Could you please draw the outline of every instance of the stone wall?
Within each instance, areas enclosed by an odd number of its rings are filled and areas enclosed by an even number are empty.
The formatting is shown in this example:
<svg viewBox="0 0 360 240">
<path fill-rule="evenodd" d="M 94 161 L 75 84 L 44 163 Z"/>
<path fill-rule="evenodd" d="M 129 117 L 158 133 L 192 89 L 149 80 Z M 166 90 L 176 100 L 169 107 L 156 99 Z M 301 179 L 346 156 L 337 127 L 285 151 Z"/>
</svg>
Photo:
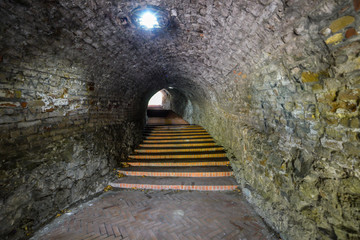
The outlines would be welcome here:
<svg viewBox="0 0 360 240">
<path fill-rule="evenodd" d="M 186 117 L 192 112 L 192 121 L 203 126 L 222 144 L 227 148 L 232 167 L 246 197 L 271 226 L 279 232 L 283 239 L 360 239 L 360 108 L 360 69 L 359 6 L 357 1 L 344 1 L 336 4 L 330 2 L 319 6 L 307 17 L 298 22 L 293 31 L 289 31 L 283 38 L 283 45 L 272 52 L 265 52 L 262 61 L 250 70 L 244 72 L 239 66 L 223 77 L 224 84 L 211 93 L 216 101 L 202 102 L 189 98 L 191 105 L 184 101 L 173 104 L 175 110 Z"/>
<path fill-rule="evenodd" d="M 115 175 L 112 172 L 117 163 L 124 159 L 141 137 L 142 121 L 139 107 L 128 99 L 123 99 L 116 93 L 112 94 L 100 84 L 93 81 L 86 73 L 86 69 L 81 66 L 70 65 L 68 61 L 47 55 L 43 57 L 39 56 L 29 59 L 6 55 L 0 63 L 0 157 L 1 161 L 0 166 L 1 199 L 0 204 L 0 239 L 15 239 L 30 233 L 44 222 L 50 219 L 70 205 L 102 190 L 110 177 Z"/>
<path fill-rule="evenodd" d="M 2 199 L 0 217 L 2 233 L 16 235 L 13 229 L 34 227 L 55 214 L 55 210 L 100 189 L 102 174 L 111 169 L 117 159 L 124 158 L 136 142 L 144 120 L 147 100 L 157 91 L 171 86 L 172 106 L 190 122 L 203 125 L 227 148 L 238 180 L 243 187 L 244 193 L 271 225 L 281 233 L 284 239 L 324 238 L 358 238 L 359 232 L 359 76 L 359 0 L 244 0 L 240 1 L 194 0 L 152 0 L 120 1 L 104 0 L 72 1 L 1 0 L 0 5 L 0 142 Z M 153 4 L 168 13 L 170 22 L 167 28 L 151 31 L 137 28 L 131 21 L 131 13 L 135 8 Z M 51 193 L 45 189 L 40 195 L 36 183 L 44 178 L 50 182 L 56 176 L 63 177 L 66 171 L 70 171 L 66 186 L 51 185 Z M 69 197 L 57 203 L 55 199 L 78 182 L 89 187 L 77 197 Z M 105 164 L 103 169 L 83 176 L 85 159 L 93 164 Z M 38 212 L 37 207 L 43 196 L 49 197 L 51 206 Z M 77 173 L 71 173 L 74 166 L 81 170 Z M 25 195 L 17 194 L 24 188 Z M 51 171 L 45 171 L 46 163 Z"/>
</svg>

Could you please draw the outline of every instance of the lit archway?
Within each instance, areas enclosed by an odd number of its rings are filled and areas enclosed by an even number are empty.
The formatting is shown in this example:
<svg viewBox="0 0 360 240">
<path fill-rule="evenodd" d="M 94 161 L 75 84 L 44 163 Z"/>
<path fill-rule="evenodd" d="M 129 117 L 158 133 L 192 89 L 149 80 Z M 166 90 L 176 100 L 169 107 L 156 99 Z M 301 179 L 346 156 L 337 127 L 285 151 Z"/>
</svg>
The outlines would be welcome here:
<svg viewBox="0 0 360 240">
<path fill-rule="evenodd" d="M 150 99 L 148 103 L 148 108 L 160 108 L 165 110 L 169 110 L 170 108 L 170 95 L 168 91 L 164 89 L 162 89 L 153 95 Z"/>
</svg>

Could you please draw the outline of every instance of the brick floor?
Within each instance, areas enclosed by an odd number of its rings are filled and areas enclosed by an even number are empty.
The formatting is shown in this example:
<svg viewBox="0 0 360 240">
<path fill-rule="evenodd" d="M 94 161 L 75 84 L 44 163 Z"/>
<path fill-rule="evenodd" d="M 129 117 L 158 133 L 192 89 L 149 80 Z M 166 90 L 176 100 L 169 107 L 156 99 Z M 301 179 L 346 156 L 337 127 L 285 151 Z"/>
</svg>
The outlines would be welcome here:
<svg viewBox="0 0 360 240">
<path fill-rule="evenodd" d="M 166 116 L 166 118 L 162 117 L 149 117 L 148 120 L 147 124 L 151 125 L 164 124 L 188 124 L 188 122 L 183 119 L 178 115 L 175 113 L 171 111 Z"/>
<path fill-rule="evenodd" d="M 216 177 L 233 176 L 233 172 L 229 167 L 223 166 L 219 166 L 215 167 L 190 167 L 192 168 L 184 167 L 130 167 L 117 171 L 127 176 L 147 176 L 170 177 Z"/>
<path fill-rule="evenodd" d="M 32 239 L 46 240 L 107 239 L 224 239 L 258 240 L 278 239 L 277 234 L 271 231 L 262 220 L 247 203 L 238 192 L 179 192 L 171 190 L 161 191 L 120 190 L 105 193 L 99 197 L 72 209 L 72 213 L 63 215 L 36 233 Z"/>
</svg>

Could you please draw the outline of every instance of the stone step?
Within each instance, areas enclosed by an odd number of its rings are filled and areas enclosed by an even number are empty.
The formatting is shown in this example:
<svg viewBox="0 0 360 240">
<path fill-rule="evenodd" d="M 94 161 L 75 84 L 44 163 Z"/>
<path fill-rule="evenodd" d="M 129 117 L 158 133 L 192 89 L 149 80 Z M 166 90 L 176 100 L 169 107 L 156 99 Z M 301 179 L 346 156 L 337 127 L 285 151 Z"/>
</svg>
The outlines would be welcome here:
<svg viewBox="0 0 360 240">
<path fill-rule="evenodd" d="M 221 177 L 232 176 L 233 174 L 232 170 L 228 167 L 224 166 L 220 166 L 216 167 L 132 167 L 119 169 L 118 172 L 123 174 L 127 176 L 141 176 L 162 177 Z"/>
<path fill-rule="evenodd" d="M 217 146 L 218 147 L 214 147 L 196 148 L 165 148 L 167 149 L 161 148 L 150 148 L 152 149 L 146 148 L 137 149 L 136 148 L 135 153 L 176 153 L 183 152 L 187 153 L 196 152 L 206 152 L 219 151 L 223 151 L 224 149 L 223 147 Z"/>
<path fill-rule="evenodd" d="M 163 124 L 164 125 L 159 125 L 151 124 L 153 125 L 148 125 L 144 128 L 147 129 L 199 129 L 199 128 L 203 129 L 202 127 L 197 125 L 183 124 L 173 124 L 169 125 Z"/>
<path fill-rule="evenodd" d="M 129 155 L 128 159 L 162 159 L 160 160 L 167 159 L 183 159 L 210 158 L 221 158 L 226 157 L 226 153 L 222 152 L 217 152 L 219 153 L 201 153 L 181 154 L 141 154 Z"/>
<path fill-rule="evenodd" d="M 205 132 L 207 131 L 203 129 L 190 129 L 188 130 L 148 130 L 144 131 L 145 134 L 150 133 L 195 133 L 200 132 L 198 133 Z"/>
<path fill-rule="evenodd" d="M 197 125 L 192 125 L 189 124 L 185 125 L 151 125 L 145 126 L 144 130 L 145 129 L 161 129 L 159 130 L 168 129 L 205 129 L 201 126 Z"/>
<path fill-rule="evenodd" d="M 219 158 L 215 159 L 160 159 L 162 160 L 156 159 L 145 160 L 143 159 L 136 159 L 132 160 L 130 159 L 125 162 L 131 166 L 142 166 L 163 167 L 178 167 L 185 166 L 189 167 L 202 166 L 228 166 L 230 163 L 228 159 L 226 158 Z"/>
<path fill-rule="evenodd" d="M 183 143 L 163 144 L 155 144 L 157 143 L 151 144 L 152 143 L 144 144 L 140 144 L 139 147 L 142 148 L 174 148 L 191 147 L 206 147 L 217 146 L 215 142 L 207 142 L 209 143 L 204 142 L 206 143 Z"/>
<path fill-rule="evenodd" d="M 207 138 L 190 139 L 145 139 L 144 138 L 143 143 L 178 143 L 195 142 L 214 142 L 213 138 L 209 137 L 205 137 Z"/>
<path fill-rule="evenodd" d="M 149 128 L 145 127 L 144 130 L 145 131 L 154 131 L 163 132 L 172 131 L 176 132 L 189 131 L 206 131 L 203 127 L 199 126 L 190 126 L 186 127 L 153 127 Z"/>
<path fill-rule="evenodd" d="M 195 136 L 210 135 L 206 132 L 188 132 L 184 133 L 144 133 L 144 136 Z"/>
<path fill-rule="evenodd" d="M 145 189 L 164 190 L 168 189 L 179 190 L 186 190 L 209 191 L 229 191 L 237 189 L 237 184 L 234 178 L 230 177 L 204 178 L 199 177 L 195 178 L 179 177 L 173 178 L 175 177 L 124 177 L 110 183 L 111 186 L 115 188 L 128 188 Z"/>
<path fill-rule="evenodd" d="M 210 138 L 212 137 L 208 134 L 203 134 L 205 135 L 195 135 L 177 136 L 144 136 L 144 139 L 149 140 L 170 140 L 187 139 L 197 139 Z"/>
</svg>

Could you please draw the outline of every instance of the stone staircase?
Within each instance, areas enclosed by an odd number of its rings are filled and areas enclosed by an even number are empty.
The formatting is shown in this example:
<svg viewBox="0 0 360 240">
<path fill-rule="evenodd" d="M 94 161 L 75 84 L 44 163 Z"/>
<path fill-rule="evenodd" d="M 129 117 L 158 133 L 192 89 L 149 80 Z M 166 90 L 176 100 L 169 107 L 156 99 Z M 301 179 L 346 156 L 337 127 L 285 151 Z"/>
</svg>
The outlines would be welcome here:
<svg viewBox="0 0 360 240">
<path fill-rule="evenodd" d="M 167 125 L 147 125 L 144 132 L 144 138 L 143 142 L 128 159 L 123 168 L 118 169 L 119 174 L 125 176 L 109 184 L 113 187 L 118 188 L 151 189 L 164 190 L 166 189 L 183 190 L 214 191 L 222 191 L 233 190 L 237 188 L 237 184 L 234 178 L 232 177 L 233 173 L 229 166 L 229 162 L 224 151 L 223 147 L 216 145 L 212 137 L 201 126 L 185 124 L 171 124 Z"/>
</svg>

